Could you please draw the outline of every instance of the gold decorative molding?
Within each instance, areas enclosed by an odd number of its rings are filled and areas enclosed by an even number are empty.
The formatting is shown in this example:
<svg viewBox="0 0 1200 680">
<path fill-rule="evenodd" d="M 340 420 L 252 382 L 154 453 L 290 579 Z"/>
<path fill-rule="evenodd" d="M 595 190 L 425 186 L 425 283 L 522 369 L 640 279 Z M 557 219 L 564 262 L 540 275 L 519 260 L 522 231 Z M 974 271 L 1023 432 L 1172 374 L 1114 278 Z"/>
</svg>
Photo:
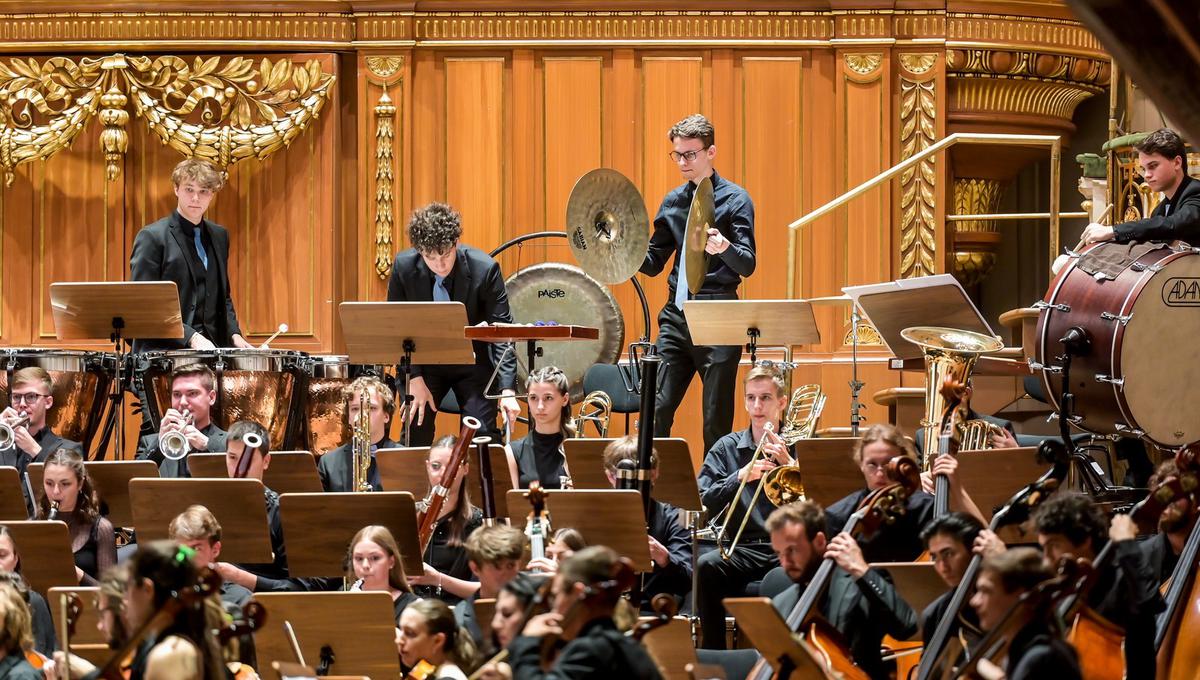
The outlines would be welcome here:
<svg viewBox="0 0 1200 680">
<path fill-rule="evenodd" d="M 376 161 L 375 182 L 376 194 L 374 223 L 375 229 L 375 269 L 380 279 L 385 279 L 391 274 L 393 247 L 392 234 L 394 222 L 393 193 L 394 173 L 394 120 L 396 109 L 385 88 L 374 108 L 375 120 Z"/>
<path fill-rule="evenodd" d="M 1010 49 L 976 49 L 949 49 L 946 54 L 947 70 L 951 74 L 982 75 L 1009 78 L 1024 78 L 1051 81 L 1062 81 L 1098 92 L 1108 85 L 1111 75 L 1111 67 L 1108 60 L 1063 54 L 1050 51 Z"/>
<path fill-rule="evenodd" d="M 884 346 L 883 340 L 877 329 L 866 320 L 860 320 L 857 326 L 858 343 L 859 347 L 868 346 Z M 854 344 L 854 327 L 852 324 L 847 327 L 843 337 L 843 346 L 849 346 Z"/>
<path fill-rule="evenodd" d="M 104 48 L 109 50 L 113 42 L 167 43 L 185 40 L 206 40 L 226 51 L 239 42 L 260 50 L 262 43 L 347 44 L 354 39 L 353 15 L 334 13 L 223 12 L 211 5 L 192 12 L 130 11 L 120 12 L 48 12 L 9 14 L 0 23 L 0 43 L 37 43 L 52 42 L 84 45 L 111 43 Z"/>
<path fill-rule="evenodd" d="M 865 76 L 873 74 L 882 65 L 883 55 L 880 53 L 846 53 L 844 59 L 847 67 L 852 71 L 860 75 Z"/>
<path fill-rule="evenodd" d="M 978 43 L 1000 46 L 1024 45 L 1053 46 L 1063 51 L 1092 55 L 1099 58 L 1106 58 L 1106 54 L 1096 37 L 1079 22 L 1053 18 L 947 13 L 944 34 L 948 47 L 953 47 L 957 43 Z"/>
<path fill-rule="evenodd" d="M 953 273 L 963 286 L 972 286 L 980 282 L 994 267 L 1000 238 L 994 220 L 968 220 L 954 222 L 954 252 Z M 991 179 L 967 178 L 955 178 L 953 183 L 954 215 L 977 214 L 995 214 L 1000 212 L 1000 206 L 1007 182 Z"/>
<path fill-rule="evenodd" d="M 122 158 L 128 147 L 128 104 L 162 142 L 189 157 L 205 158 L 223 170 L 248 157 L 263 159 L 292 142 L 319 114 L 329 95 L 335 76 L 323 72 L 317 59 L 300 66 L 287 59 L 254 61 L 239 56 L 222 63 L 219 55 L 188 62 L 177 56 L 148 57 L 117 54 L 97 59 L 54 57 L 41 62 L 15 57 L 0 61 L 0 164 L 10 185 L 16 165 L 36 159 L 45 159 L 69 145 L 96 112 L 105 128 L 100 135 L 110 181 L 120 175 Z"/>
<path fill-rule="evenodd" d="M 404 61 L 403 56 L 367 56 L 365 60 L 368 70 L 375 76 L 382 79 L 388 79 L 395 75 L 402 68 Z"/>
<path fill-rule="evenodd" d="M 901 198 L 900 255 L 900 271 L 902 279 L 936 274 L 935 260 L 937 236 L 935 196 L 937 180 L 936 159 L 929 158 L 900 175 Z M 900 74 L 900 151 L 902 160 L 909 158 L 933 144 L 937 138 L 937 80 L 929 76 L 919 80 Z M 901 54 L 901 64 L 907 71 L 924 75 L 930 71 L 936 63 L 937 55 L 932 53 Z"/>
</svg>

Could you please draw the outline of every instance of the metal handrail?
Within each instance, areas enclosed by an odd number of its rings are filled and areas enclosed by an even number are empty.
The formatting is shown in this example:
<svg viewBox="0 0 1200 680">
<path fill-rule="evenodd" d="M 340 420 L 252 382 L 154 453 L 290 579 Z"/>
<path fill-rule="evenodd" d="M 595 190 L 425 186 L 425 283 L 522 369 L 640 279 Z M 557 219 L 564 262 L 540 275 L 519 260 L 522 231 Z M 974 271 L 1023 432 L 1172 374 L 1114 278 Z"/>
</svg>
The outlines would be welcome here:
<svg viewBox="0 0 1200 680">
<path fill-rule="evenodd" d="M 796 229 L 816 221 L 861 195 L 901 174 L 925 160 L 957 144 L 1016 146 L 1049 146 L 1051 155 L 1049 211 L 1050 251 L 1049 255 L 1051 263 L 1057 257 L 1060 246 L 1059 188 L 1061 167 L 1061 137 L 1056 135 L 1040 135 L 973 133 L 954 133 L 921 150 L 912 156 L 871 178 L 789 224 L 789 228 Z"/>
</svg>

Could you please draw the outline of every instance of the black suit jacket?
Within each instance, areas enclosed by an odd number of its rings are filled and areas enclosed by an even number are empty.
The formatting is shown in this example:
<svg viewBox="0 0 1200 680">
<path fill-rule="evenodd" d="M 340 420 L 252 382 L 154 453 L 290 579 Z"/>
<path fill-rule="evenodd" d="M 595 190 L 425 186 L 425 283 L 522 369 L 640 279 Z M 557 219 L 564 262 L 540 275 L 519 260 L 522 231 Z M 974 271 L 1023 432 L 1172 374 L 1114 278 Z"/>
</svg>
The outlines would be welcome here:
<svg viewBox="0 0 1200 680">
<path fill-rule="evenodd" d="M 171 215 L 142 228 L 136 236 L 130 260 L 131 281 L 174 281 L 178 288 L 184 333 L 184 340 L 140 340 L 134 342 L 134 352 L 154 349 L 185 349 L 196 331 L 191 325 L 202 312 L 203 300 L 199 299 L 196 284 L 206 273 L 193 267 L 187 255 L 187 248 L 193 248 L 183 230 L 178 213 L 174 210 Z M 232 345 L 232 334 L 242 334 L 231 296 L 228 278 L 229 235 L 225 228 L 205 219 L 215 252 L 209 253 L 210 265 L 217 266 L 218 294 L 224 301 L 225 315 L 218 314 L 218 337 L 209 338 L 215 345 L 228 347 Z"/>
<path fill-rule="evenodd" d="M 501 269 L 496 261 L 479 249 L 461 244 L 457 248 L 456 262 L 451 274 L 452 283 L 451 300 L 465 304 L 468 324 L 475 325 L 484 322 L 513 322 Z M 388 286 L 388 301 L 428 302 L 433 300 L 434 275 L 416 250 L 411 248 L 401 252 L 396 256 Z M 516 389 L 516 359 L 513 353 L 504 351 L 508 344 L 474 342 L 475 364 L 490 373 L 499 362 L 498 386 L 502 389 Z M 413 366 L 413 376 L 423 376 L 423 366 Z"/>
<path fill-rule="evenodd" d="M 1115 240 L 1119 242 L 1138 241 L 1161 241 L 1182 240 L 1191 245 L 1200 245 L 1200 182 L 1186 175 L 1174 197 L 1163 201 L 1156 207 L 1149 218 L 1119 224 L 1114 226 Z"/>
<path fill-rule="evenodd" d="M 136 459 L 153 461 L 158 465 L 160 478 L 188 478 L 192 476 L 187 464 L 187 456 L 178 460 L 166 458 L 160 450 L 159 435 L 155 433 L 141 437 L 136 454 Z M 201 431 L 208 439 L 208 444 L 205 451 L 194 450 L 188 453 L 221 453 L 226 452 L 227 432 L 211 423 Z"/>
<path fill-rule="evenodd" d="M 908 639 L 917 632 L 917 621 L 915 612 L 898 594 L 885 572 L 872 568 L 860 579 L 854 579 L 851 574 L 839 568 L 835 568 L 820 610 L 824 618 L 844 636 L 856 664 L 873 679 L 887 678 L 888 674 L 880 655 L 880 643 L 886 634 L 900 640 Z M 798 603 L 803 592 L 801 584 L 794 585 L 772 599 L 775 608 L 786 618 Z"/>
<path fill-rule="evenodd" d="M 322 454 L 317 464 L 318 473 L 324 492 L 347 492 L 356 491 L 353 487 L 353 462 L 352 442 Z M 368 479 L 371 483 L 374 491 L 383 491 L 379 477 L 376 460 L 373 454 L 368 473 Z M 385 437 L 377 445 L 377 449 L 395 448 L 401 445 Z"/>
</svg>

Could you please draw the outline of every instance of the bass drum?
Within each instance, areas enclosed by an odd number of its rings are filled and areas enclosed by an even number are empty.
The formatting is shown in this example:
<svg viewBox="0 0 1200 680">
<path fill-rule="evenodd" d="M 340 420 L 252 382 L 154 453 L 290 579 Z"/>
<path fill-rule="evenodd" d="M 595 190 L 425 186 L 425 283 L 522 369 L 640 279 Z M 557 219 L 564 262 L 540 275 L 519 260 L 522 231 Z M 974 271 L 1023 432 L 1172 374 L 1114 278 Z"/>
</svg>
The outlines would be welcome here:
<svg viewBox="0 0 1200 680">
<path fill-rule="evenodd" d="M 350 430 L 344 407 L 343 390 L 357 377 L 367 375 L 379 377 L 391 386 L 391 382 L 384 374 L 383 366 L 351 364 L 347 355 L 315 355 L 310 358 L 310 374 L 307 381 L 305 408 L 305 418 L 306 430 L 305 447 L 319 457 L 328 451 L 337 448 L 350 441 Z"/>
<path fill-rule="evenodd" d="M 0 359 L 5 370 L 0 375 L 0 411 L 10 406 L 11 382 L 13 373 L 23 368 L 40 367 L 49 373 L 52 384 L 53 406 L 47 414 L 47 422 L 51 429 L 65 439 L 81 442 L 85 456 L 89 454 L 91 441 L 102 425 L 102 419 L 116 369 L 116 356 L 106 352 L 27 348 L 0 348 Z"/>
<path fill-rule="evenodd" d="M 1193 353 L 1200 327 L 1200 249 L 1132 246 L 1105 242 L 1086 249 L 1056 276 L 1040 308 L 1036 354 L 1047 396 L 1058 410 L 1062 386 L 1059 357 L 1063 351 L 1061 340 L 1071 327 L 1083 329 L 1091 342 L 1082 355 L 1073 358 L 1070 369 L 1071 391 L 1074 395 L 1074 426 L 1097 435 L 1142 436 L 1160 447 L 1175 448 L 1200 439 L 1200 422 L 1194 410 L 1200 401 L 1200 356 Z"/>
<path fill-rule="evenodd" d="M 561 325 L 599 326 L 598 340 L 542 343 L 544 354 L 539 360 L 538 366 L 554 365 L 563 370 L 571 383 L 571 398 L 576 402 L 583 398 L 582 382 L 585 373 L 594 363 L 616 363 L 625 347 L 625 328 L 622 313 L 610 290 L 576 266 L 559 263 L 541 263 L 524 268 L 509 277 L 505 285 L 514 322 L 531 324 L 540 321 L 554 321 Z M 518 384 L 523 386 L 526 376 L 519 367 Z M 522 358 L 523 346 L 515 349 Z"/>
</svg>

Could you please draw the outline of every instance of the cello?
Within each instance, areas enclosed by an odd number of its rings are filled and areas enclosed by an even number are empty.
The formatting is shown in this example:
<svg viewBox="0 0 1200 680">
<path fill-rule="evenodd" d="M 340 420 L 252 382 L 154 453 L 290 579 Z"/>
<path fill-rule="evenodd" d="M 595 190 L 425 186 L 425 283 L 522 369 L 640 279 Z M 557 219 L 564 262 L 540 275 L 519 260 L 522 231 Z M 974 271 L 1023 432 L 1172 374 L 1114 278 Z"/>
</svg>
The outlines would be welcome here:
<svg viewBox="0 0 1200 680">
<path fill-rule="evenodd" d="M 826 557 L 822 561 L 815 574 L 798 601 L 786 618 L 787 627 L 798 634 L 818 665 L 827 672 L 851 680 L 869 680 L 865 672 L 856 665 L 841 639 L 841 634 L 822 618 L 817 610 L 820 601 L 833 576 L 836 564 L 833 558 Z M 894 523 L 905 511 L 908 498 L 919 486 L 919 473 L 916 461 L 901 455 L 888 463 L 888 476 L 894 482 L 872 492 L 865 498 L 841 530 L 854 536 L 860 533 L 870 533 L 884 525 Z M 775 676 L 775 670 L 766 658 L 758 660 L 746 680 L 767 680 Z"/>
<path fill-rule="evenodd" d="M 1200 667 L 1200 646 L 1194 644 L 1181 644 L 1181 641 L 1200 639 L 1200 612 L 1196 612 L 1200 599 L 1200 582 L 1197 578 L 1197 562 L 1200 558 L 1200 521 L 1195 521 L 1200 499 L 1200 478 L 1198 474 L 1200 447 L 1194 444 L 1181 450 L 1176 456 L 1176 464 L 1179 471 L 1174 483 L 1182 493 L 1177 496 L 1186 500 L 1186 507 L 1179 511 L 1193 515 L 1193 525 L 1172 574 L 1165 594 L 1166 608 L 1158 617 L 1156 624 L 1155 645 L 1157 656 L 1157 677 L 1163 680 L 1187 680 L 1195 677 L 1196 669 Z M 1169 476 L 1162 484 L 1170 484 L 1172 480 Z M 1163 512 L 1176 511 L 1173 505 Z"/>
</svg>

